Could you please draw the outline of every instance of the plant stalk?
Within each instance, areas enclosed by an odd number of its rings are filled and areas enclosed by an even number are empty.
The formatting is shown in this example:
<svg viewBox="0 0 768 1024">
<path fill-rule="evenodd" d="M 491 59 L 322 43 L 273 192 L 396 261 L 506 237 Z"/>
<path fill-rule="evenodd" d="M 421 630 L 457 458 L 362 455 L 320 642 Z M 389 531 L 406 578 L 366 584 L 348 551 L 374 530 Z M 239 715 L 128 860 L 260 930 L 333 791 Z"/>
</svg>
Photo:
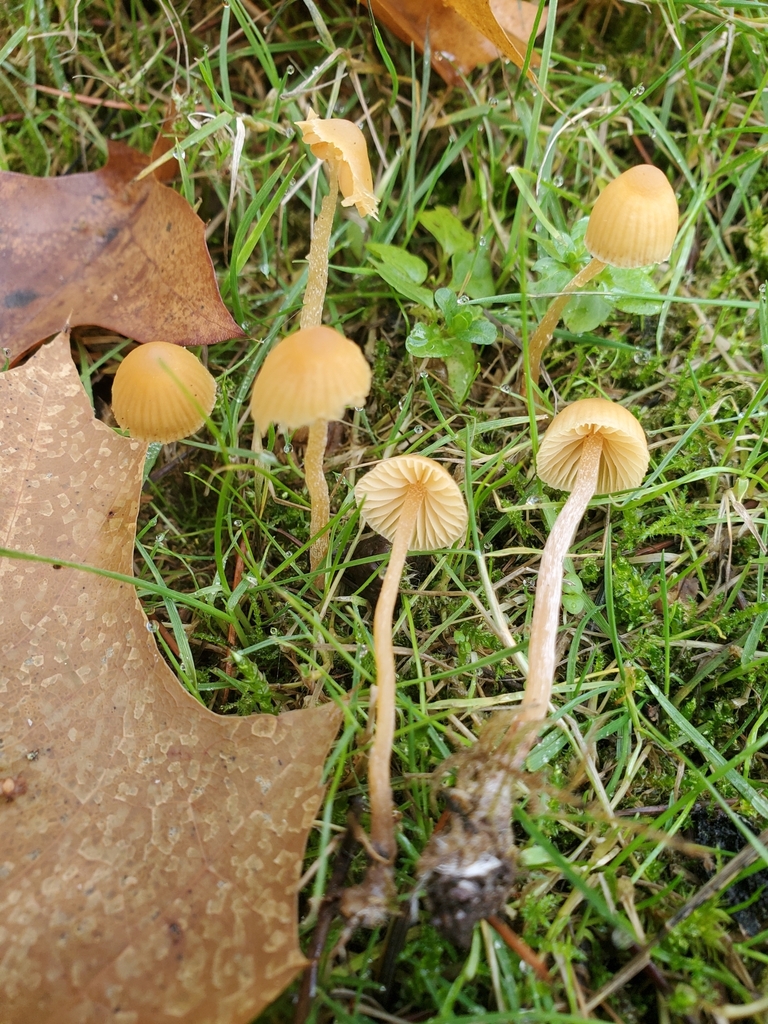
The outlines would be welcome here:
<svg viewBox="0 0 768 1024">
<path fill-rule="evenodd" d="M 327 288 L 330 240 L 338 196 L 338 173 L 334 163 L 328 162 L 329 180 L 329 192 L 322 200 L 320 212 L 315 222 L 308 258 L 308 275 L 303 304 L 300 316 L 300 329 L 318 326 L 322 323 L 323 308 Z"/>
<path fill-rule="evenodd" d="M 550 341 L 564 309 L 574 292 L 584 286 L 602 271 L 607 264 L 594 258 L 567 283 L 560 295 L 553 299 L 544 316 L 529 340 L 528 353 L 528 372 L 531 380 L 534 384 L 538 383 L 542 353 Z M 520 390 L 524 394 L 525 381 L 523 377 Z"/>
<path fill-rule="evenodd" d="M 312 423 L 309 428 L 309 435 L 304 462 L 305 480 L 311 503 L 310 537 L 317 537 L 310 549 L 310 564 L 313 571 L 321 564 L 328 551 L 329 543 L 327 531 L 318 537 L 319 532 L 328 525 L 330 513 L 330 500 L 327 482 L 324 472 L 324 457 L 327 444 L 328 421 L 321 419 Z"/>
<path fill-rule="evenodd" d="M 394 861 L 396 850 L 393 817 L 393 802 L 390 767 L 396 716 L 396 680 L 392 632 L 394 611 L 405 561 L 413 538 L 417 518 L 424 499 L 423 485 L 415 484 L 410 487 L 404 502 L 400 519 L 374 617 L 374 646 L 377 682 L 375 733 L 370 755 L 368 772 L 371 815 L 371 841 L 378 853 L 391 865 Z"/>
<path fill-rule="evenodd" d="M 308 259 L 308 277 L 300 319 L 300 329 L 321 326 L 328 276 L 328 254 L 338 194 L 338 176 L 335 164 L 329 163 L 329 192 L 322 201 L 320 213 L 315 223 Z M 328 423 L 325 419 L 310 424 L 308 444 L 305 459 L 305 479 L 311 502 L 311 516 L 310 535 L 315 536 L 328 525 L 330 514 L 330 500 L 328 486 L 323 469 L 324 457 L 327 443 Z M 310 563 L 312 570 L 316 570 L 327 554 L 329 543 L 326 533 L 313 543 L 310 550 Z"/>
<path fill-rule="evenodd" d="M 554 525 L 544 548 L 538 574 L 533 615 L 529 638 L 528 656 L 529 670 L 521 706 L 508 732 L 509 739 L 516 734 L 523 724 L 541 722 L 546 718 L 555 673 L 556 643 L 559 623 L 563 577 L 563 564 L 588 504 L 596 490 L 603 446 L 603 434 L 595 433 L 585 439 L 581 452 L 575 485 Z M 529 728 L 521 739 L 515 755 L 515 766 L 520 767 L 535 740 L 536 731 Z"/>
</svg>

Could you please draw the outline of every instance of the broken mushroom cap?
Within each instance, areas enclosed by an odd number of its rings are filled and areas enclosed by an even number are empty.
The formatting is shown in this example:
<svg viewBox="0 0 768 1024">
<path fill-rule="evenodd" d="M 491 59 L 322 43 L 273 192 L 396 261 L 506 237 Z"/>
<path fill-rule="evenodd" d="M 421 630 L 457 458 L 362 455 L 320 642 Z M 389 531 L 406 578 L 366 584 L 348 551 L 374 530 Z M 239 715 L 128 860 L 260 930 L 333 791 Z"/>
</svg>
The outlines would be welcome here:
<svg viewBox="0 0 768 1024">
<path fill-rule="evenodd" d="M 120 427 L 128 430 L 133 438 L 144 441 L 166 443 L 186 437 L 199 429 L 213 408 L 216 394 L 215 380 L 197 357 L 185 348 L 165 342 L 149 342 L 136 347 L 122 361 L 115 374 L 112 391 L 112 410 Z"/>
<path fill-rule="evenodd" d="M 670 256 L 678 228 L 678 205 L 673 189 L 662 171 L 652 165 L 640 164 L 622 173 L 601 192 L 593 207 L 585 236 L 585 246 L 593 257 L 610 266 L 620 268 L 637 268 L 661 262 Z"/>
<path fill-rule="evenodd" d="M 261 434 L 265 434 L 270 423 L 280 424 L 290 431 L 319 420 L 340 420 L 348 406 L 364 406 L 371 384 L 371 371 L 360 348 L 338 331 L 323 325 L 299 330 L 281 340 L 268 354 L 255 381 L 251 398 L 251 413 Z"/>
<path fill-rule="evenodd" d="M 367 523 L 390 542 L 395 540 L 406 495 L 415 486 L 423 490 L 423 499 L 408 546 L 409 550 L 432 550 L 448 547 L 464 536 L 467 525 L 467 509 L 459 487 L 447 471 L 439 464 L 428 458 L 415 455 L 403 455 L 384 460 L 357 482 L 355 493 L 356 501 L 362 505 L 362 514 Z"/>
<path fill-rule="evenodd" d="M 543 481 L 554 488 L 571 491 L 575 484 L 582 447 L 586 438 L 599 433 L 604 439 L 595 494 L 605 494 L 638 487 L 643 480 L 649 461 L 648 447 L 643 428 L 635 417 L 621 405 L 601 398 L 594 398 L 577 401 L 563 409 L 551 422 L 541 442 L 537 458 L 537 473 Z"/>
<path fill-rule="evenodd" d="M 349 120 L 332 118 L 328 119 L 320 118 L 310 107 L 307 120 L 295 122 L 302 132 L 304 142 L 308 145 L 315 156 L 336 166 L 342 197 L 342 207 L 355 205 L 360 216 L 372 216 L 377 219 L 378 200 L 374 194 L 372 176 L 365 138 L 360 128 Z"/>
</svg>

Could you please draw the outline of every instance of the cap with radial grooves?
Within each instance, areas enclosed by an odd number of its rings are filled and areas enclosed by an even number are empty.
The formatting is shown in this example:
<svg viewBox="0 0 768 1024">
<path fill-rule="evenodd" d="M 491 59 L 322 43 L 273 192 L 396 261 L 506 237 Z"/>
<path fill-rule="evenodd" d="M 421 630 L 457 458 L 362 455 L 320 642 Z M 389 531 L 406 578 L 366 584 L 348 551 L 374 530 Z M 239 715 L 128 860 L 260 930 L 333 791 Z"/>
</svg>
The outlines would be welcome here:
<svg viewBox="0 0 768 1024">
<path fill-rule="evenodd" d="M 341 420 L 346 407 L 363 407 L 371 386 L 371 370 L 359 347 L 339 332 L 324 326 L 300 329 L 278 342 L 267 356 L 255 381 L 251 398 L 251 412 L 261 434 L 265 434 L 270 423 L 280 424 L 291 431 L 319 420 Z"/>
<path fill-rule="evenodd" d="M 190 435 L 201 427 L 215 405 L 216 389 L 215 380 L 197 357 L 185 348 L 164 342 L 149 342 L 136 347 L 122 361 L 115 375 L 112 391 L 112 411 L 120 427 L 129 430 L 132 437 L 142 441 L 167 443 Z"/>
<path fill-rule="evenodd" d="M 637 268 L 661 262 L 669 257 L 676 236 L 678 224 L 678 206 L 674 191 L 662 171 L 652 165 L 642 164 L 628 169 L 608 184 L 598 197 L 592 210 L 584 240 L 586 248 L 591 255 L 607 265 L 620 268 Z"/>
<path fill-rule="evenodd" d="M 371 216 L 377 219 L 378 200 L 373 191 L 373 183 L 366 141 L 361 129 L 352 121 L 336 118 L 322 119 L 310 107 L 307 120 L 295 122 L 302 132 L 303 141 L 309 146 L 314 156 L 336 165 L 342 197 L 342 206 L 355 205 L 360 216 Z"/>
<path fill-rule="evenodd" d="M 434 550 L 450 546 L 465 535 L 467 524 L 467 509 L 460 489 L 448 472 L 438 463 L 426 457 L 414 455 L 403 455 L 384 460 L 358 481 L 355 490 L 356 501 L 362 506 L 362 516 L 371 527 L 391 542 L 397 533 L 401 513 L 409 488 L 418 487 L 423 488 L 423 501 L 410 545 L 411 550 Z"/>
<path fill-rule="evenodd" d="M 621 405 L 601 398 L 577 401 L 563 409 L 552 421 L 541 442 L 537 459 L 537 474 L 548 486 L 569 491 L 574 487 L 583 442 L 590 435 L 600 433 L 604 438 L 596 494 L 606 494 L 637 487 L 641 484 L 648 466 L 649 456 L 647 443 L 643 429 L 637 419 Z"/>
</svg>

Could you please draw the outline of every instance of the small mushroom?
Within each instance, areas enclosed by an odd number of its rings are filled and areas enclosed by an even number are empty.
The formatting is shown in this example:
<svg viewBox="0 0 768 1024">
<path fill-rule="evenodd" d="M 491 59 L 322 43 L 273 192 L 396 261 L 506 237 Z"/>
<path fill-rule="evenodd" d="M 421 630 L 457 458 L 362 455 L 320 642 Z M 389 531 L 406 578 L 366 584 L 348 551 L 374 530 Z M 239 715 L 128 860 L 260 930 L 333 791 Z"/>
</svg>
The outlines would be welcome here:
<svg viewBox="0 0 768 1024">
<path fill-rule="evenodd" d="M 393 820 L 393 801 L 390 778 L 390 764 L 395 725 L 396 681 L 392 632 L 394 610 L 406 556 L 410 550 L 428 551 L 450 546 L 465 535 L 467 523 L 467 509 L 461 492 L 452 477 L 439 463 L 423 456 L 405 455 L 384 460 L 357 482 L 355 495 L 362 508 L 362 516 L 373 529 L 392 543 L 392 550 L 374 616 L 374 647 L 377 685 L 375 734 L 370 754 L 368 771 L 371 815 L 371 842 L 379 860 L 369 871 L 368 886 L 371 895 L 386 903 L 393 889 L 393 866 L 396 850 Z"/>
<path fill-rule="evenodd" d="M 588 504 L 595 493 L 604 494 L 639 487 L 645 474 L 649 458 L 647 443 L 642 427 L 633 415 L 621 405 L 599 398 L 578 401 L 562 410 L 552 421 L 542 440 L 537 459 L 538 476 L 548 485 L 571 492 L 554 525 L 544 548 L 538 573 L 534 609 L 528 644 L 529 668 L 523 699 L 511 731 L 516 732 L 522 724 L 540 722 L 546 717 L 555 671 L 556 644 L 563 580 L 563 563 Z M 516 755 L 516 764 L 521 764 L 534 740 L 531 730 L 522 740 Z"/>
<path fill-rule="evenodd" d="M 112 410 L 120 427 L 129 430 L 132 437 L 142 441 L 167 443 L 190 435 L 201 427 L 213 409 L 216 393 L 216 381 L 199 360 L 186 348 L 164 342 L 149 342 L 136 347 L 123 359 L 115 374 L 112 391 Z"/>
<path fill-rule="evenodd" d="M 328 487 L 323 470 L 328 421 L 342 419 L 347 406 L 364 406 L 371 384 L 371 370 L 359 347 L 339 332 L 323 325 L 298 330 L 283 339 L 269 352 L 256 378 L 251 397 L 251 413 L 262 436 L 272 422 L 291 430 L 309 426 L 309 438 L 305 456 L 305 478 L 311 501 L 310 536 L 317 536 L 328 525 L 330 508 Z M 313 570 L 321 563 L 328 549 L 328 536 L 324 534 L 312 544 L 310 559 Z"/>
<path fill-rule="evenodd" d="M 377 216 L 378 201 L 373 191 L 372 177 L 365 138 L 360 128 L 349 120 L 320 118 L 310 107 L 307 120 L 295 122 L 302 131 L 303 139 L 315 156 L 327 163 L 329 174 L 329 193 L 322 201 L 320 213 L 315 223 L 308 259 L 308 276 L 304 302 L 300 317 L 300 327 L 305 328 L 321 324 L 328 275 L 328 255 L 331 233 L 339 187 L 342 193 L 342 206 L 355 205 L 360 216 Z"/>
<path fill-rule="evenodd" d="M 528 355 L 530 379 L 536 384 L 539 377 L 541 355 L 551 339 L 561 315 L 573 292 L 583 287 L 607 266 L 622 268 L 638 268 L 658 263 L 669 257 L 676 236 L 678 224 L 678 205 L 673 189 L 662 171 L 652 165 L 642 164 L 628 169 L 607 185 L 594 204 L 584 241 L 592 259 L 565 287 L 560 295 L 553 300 L 529 341 Z"/>
</svg>

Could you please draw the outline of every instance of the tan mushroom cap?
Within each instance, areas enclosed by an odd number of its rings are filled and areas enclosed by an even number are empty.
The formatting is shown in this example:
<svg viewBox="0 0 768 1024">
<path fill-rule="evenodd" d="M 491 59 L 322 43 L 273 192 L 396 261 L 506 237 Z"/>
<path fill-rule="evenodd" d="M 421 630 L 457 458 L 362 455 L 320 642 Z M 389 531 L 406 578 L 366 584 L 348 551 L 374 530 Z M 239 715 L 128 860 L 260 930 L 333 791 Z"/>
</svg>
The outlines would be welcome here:
<svg viewBox="0 0 768 1024">
<path fill-rule="evenodd" d="M 674 191 L 662 171 L 652 165 L 642 164 L 628 169 L 607 185 L 594 204 L 585 236 L 585 246 L 592 256 L 610 266 L 621 268 L 637 268 L 661 262 L 670 256 L 678 228 L 678 206 Z"/>
<path fill-rule="evenodd" d="M 301 329 L 283 339 L 270 351 L 255 381 L 251 398 L 251 412 L 261 434 L 265 434 L 270 423 L 279 423 L 291 431 L 319 420 L 340 420 L 348 406 L 362 407 L 370 390 L 371 370 L 360 348 L 338 331 L 324 326 Z"/>
<path fill-rule="evenodd" d="M 569 491 L 573 489 L 583 442 L 590 435 L 600 433 L 604 439 L 596 493 L 603 494 L 639 487 L 647 470 L 649 455 L 645 434 L 638 420 L 621 405 L 601 398 L 576 401 L 564 409 L 553 419 L 542 440 L 537 459 L 537 473 L 548 486 Z"/>
<path fill-rule="evenodd" d="M 320 118 L 310 107 L 307 120 L 294 122 L 302 130 L 303 139 L 317 158 L 335 164 L 339 177 L 339 186 L 343 197 L 342 206 L 347 207 L 354 204 L 360 216 L 372 216 L 377 219 L 378 200 L 374 194 L 372 176 L 365 138 L 360 128 L 349 120 L 332 118 L 328 119 Z"/>
<path fill-rule="evenodd" d="M 166 443 L 186 437 L 199 429 L 214 407 L 217 383 L 198 358 L 185 348 L 164 342 L 149 342 L 136 347 L 122 361 L 115 375 L 112 392 L 112 410 L 119 425 L 140 441 Z"/>
<path fill-rule="evenodd" d="M 448 472 L 438 463 L 426 457 L 414 455 L 403 455 L 383 460 L 357 483 L 355 490 L 356 501 L 362 506 L 363 519 L 375 530 L 392 543 L 397 532 L 401 513 L 409 488 L 418 487 L 423 489 L 423 501 L 409 546 L 409 550 L 432 550 L 448 547 L 465 535 L 468 517 L 465 501 L 459 487 Z"/>
</svg>

